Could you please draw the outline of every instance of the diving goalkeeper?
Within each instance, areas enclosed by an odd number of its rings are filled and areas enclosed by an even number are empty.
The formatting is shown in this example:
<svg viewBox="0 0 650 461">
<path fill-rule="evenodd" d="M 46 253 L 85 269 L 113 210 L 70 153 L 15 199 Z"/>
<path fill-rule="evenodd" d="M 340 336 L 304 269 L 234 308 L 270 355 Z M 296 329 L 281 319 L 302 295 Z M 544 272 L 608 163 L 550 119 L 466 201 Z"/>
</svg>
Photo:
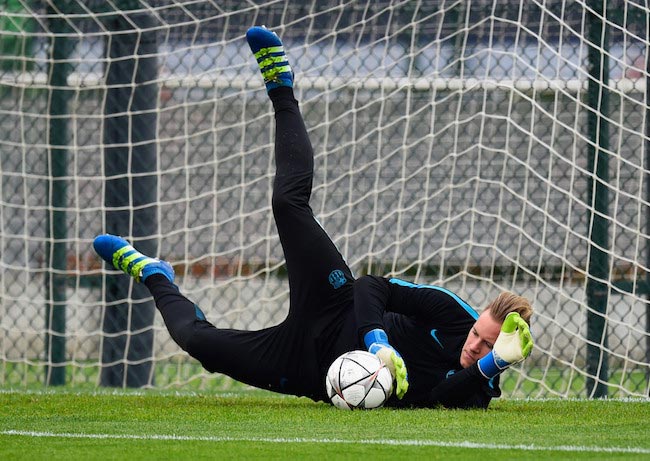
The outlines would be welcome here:
<svg viewBox="0 0 650 461">
<path fill-rule="evenodd" d="M 455 293 L 439 286 L 417 285 L 399 279 L 369 276 L 356 279 L 328 235 L 314 217 L 309 204 L 313 175 L 313 152 L 293 90 L 294 76 L 278 35 L 263 27 L 253 27 L 247 33 L 247 40 L 260 68 L 276 116 L 275 153 L 276 174 L 273 187 L 272 208 L 287 267 L 290 295 L 288 316 L 279 325 L 257 331 L 218 328 L 208 321 L 202 310 L 182 294 L 174 284 L 174 271 L 169 263 L 141 254 L 120 236 L 100 235 L 94 241 L 94 249 L 106 262 L 130 275 L 149 289 L 172 337 L 178 345 L 210 372 L 218 372 L 259 388 L 326 401 L 325 378 L 329 365 L 343 352 L 364 348 L 378 355 L 392 372 L 395 382 L 395 391 L 387 406 L 486 408 L 492 398 L 500 396 L 499 374 L 512 364 L 522 361 L 530 354 L 533 344 L 528 325 L 533 310 L 526 299 L 508 292 L 502 293 L 479 314 Z"/>
</svg>

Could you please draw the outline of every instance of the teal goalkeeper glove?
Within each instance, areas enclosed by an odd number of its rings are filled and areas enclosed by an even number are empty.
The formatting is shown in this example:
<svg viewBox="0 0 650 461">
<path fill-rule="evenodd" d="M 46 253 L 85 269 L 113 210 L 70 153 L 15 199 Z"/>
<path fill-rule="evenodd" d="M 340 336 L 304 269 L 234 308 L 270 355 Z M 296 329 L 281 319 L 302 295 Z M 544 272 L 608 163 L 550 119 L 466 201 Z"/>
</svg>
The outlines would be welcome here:
<svg viewBox="0 0 650 461">
<path fill-rule="evenodd" d="M 402 399 L 408 389 L 409 384 L 406 367 L 404 361 L 399 353 L 388 343 L 388 339 L 384 330 L 380 329 L 374 329 L 364 335 L 364 342 L 369 352 L 375 354 L 384 363 L 391 373 L 396 383 L 395 390 L 398 399 Z"/>
<path fill-rule="evenodd" d="M 533 341 L 528 324 L 516 312 L 512 312 L 507 315 L 501 327 L 501 331 L 495 343 L 492 351 L 478 361 L 478 366 L 480 371 L 486 378 L 490 379 L 497 375 L 510 366 L 523 360 L 530 355 L 533 347 Z"/>
</svg>

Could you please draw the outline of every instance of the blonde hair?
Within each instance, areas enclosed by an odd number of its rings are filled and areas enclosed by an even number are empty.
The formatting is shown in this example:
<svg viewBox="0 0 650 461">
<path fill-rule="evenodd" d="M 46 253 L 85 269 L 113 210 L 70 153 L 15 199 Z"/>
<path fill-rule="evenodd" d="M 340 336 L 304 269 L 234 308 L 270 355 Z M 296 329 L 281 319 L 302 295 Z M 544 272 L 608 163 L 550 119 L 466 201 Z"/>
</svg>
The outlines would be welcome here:
<svg viewBox="0 0 650 461">
<path fill-rule="evenodd" d="M 523 297 L 510 292 L 501 292 L 484 310 L 489 310 L 492 317 L 499 322 L 503 322 L 508 313 L 517 312 L 530 326 L 530 320 L 533 313 L 533 309 L 529 301 Z"/>
</svg>

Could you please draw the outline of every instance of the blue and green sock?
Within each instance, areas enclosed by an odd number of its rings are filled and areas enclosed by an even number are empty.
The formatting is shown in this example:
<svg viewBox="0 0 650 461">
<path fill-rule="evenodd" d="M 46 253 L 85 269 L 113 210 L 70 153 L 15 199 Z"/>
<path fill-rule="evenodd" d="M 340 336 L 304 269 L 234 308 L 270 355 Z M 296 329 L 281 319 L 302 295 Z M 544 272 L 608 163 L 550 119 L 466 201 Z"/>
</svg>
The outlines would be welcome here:
<svg viewBox="0 0 650 461">
<path fill-rule="evenodd" d="M 256 26 L 251 28 L 247 32 L 246 37 L 250 47 L 257 61 L 266 86 L 267 92 L 279 87 L 293 87 L 294 78 L 294 74 L 286 56 L 281 40 L 276 34 L 265 27 Z"/>
</svg>

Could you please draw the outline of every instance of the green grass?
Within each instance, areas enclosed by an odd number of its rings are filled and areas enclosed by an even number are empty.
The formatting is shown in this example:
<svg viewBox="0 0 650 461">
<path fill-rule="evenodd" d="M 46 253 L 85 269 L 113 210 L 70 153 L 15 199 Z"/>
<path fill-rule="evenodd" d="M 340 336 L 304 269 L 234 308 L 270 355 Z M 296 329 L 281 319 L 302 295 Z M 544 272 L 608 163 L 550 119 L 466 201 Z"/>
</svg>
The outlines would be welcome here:
<svg viewBox="0 0 650 461">
<path fill-rule="evenodd" d="M 317 459 L 478 459 L 487 460 L 604 459 L 650 459 L 650 403 L 646 401 L 596 400 L 496 400 L 487 411 L 439 410 L 402 410 L 386 409 L 346 412 L 302 398 L 287 397 L 259 391 L 213 394 L 149 391 L 141 392 L 125 391 L 77 392 L 57 391 L 0 391 L 0 459 L 103 459 L 279 459 L 311 457 Z"/>
<path fill-rule="evenodd" d="M 539 397 L 587 397 L 587 380 L 585 375 L 567 367 L 539 367 L 531 366 L 525 368 L 525 376 L 515 372 L 505 373 L 501 379 L 500 386 L 505 396 L 521 398 L 532 396 Z M 223 375 L 207 373 L 198 362 L 190 360 L 157 361 L 154 371 L 154 384 L 157 389 L 179 389 L 206 392 L 216 392 L 244 389 L 243 385 Z M 26 363 L 22 362 L 0 362 L 0 388 L 41 389 L 45 383 L 46 369 L 43 364 Z M 623 398 L 631 395 L 640 396 L 648 395 L 648 370 L 644 368 L 624 370 L 612 367 L 608 377 L 608 398 Z M 79 362 L 65 367 L 66 385 L 79 389 L 91 391 L 96 388 L 100 380 L 100 366 L 96 361 L 83 363 Z"/>
</svg>

